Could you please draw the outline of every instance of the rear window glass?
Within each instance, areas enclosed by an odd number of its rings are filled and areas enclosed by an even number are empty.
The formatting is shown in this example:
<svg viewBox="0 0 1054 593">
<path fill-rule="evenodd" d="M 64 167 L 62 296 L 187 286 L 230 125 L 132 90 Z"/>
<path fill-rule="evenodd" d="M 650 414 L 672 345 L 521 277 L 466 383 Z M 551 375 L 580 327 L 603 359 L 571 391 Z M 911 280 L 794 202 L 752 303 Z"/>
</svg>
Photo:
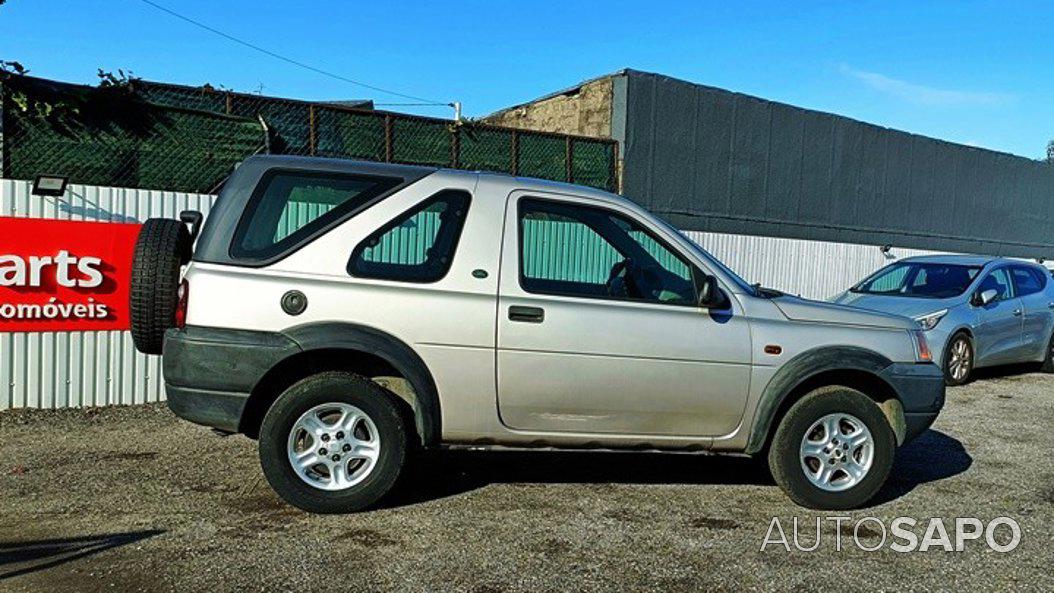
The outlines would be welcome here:
<svg viewBox="0 0 1054 593">
<path fill-rule="evenodd" d="M 348 273 L 359 277 L 411 282 L 435 282 L 444 277 L 450 267 L 464 223 L 471 197 L 467 192 L 456 190 L 445 190 L 399 216 L 368 237 L 355 249 L 348 265 Z"/>
<path fill-rule="evenodd" d="M 276 256 L 369 206 L 379 197 L 403 181 L 397 178 L 275 171 L 265 176 L 251 199 L 235 233 L 231 249 L 232 256 L 241 258 L 264 259 Z"/>
<path fill-rule="evenodd" d="M 1045 275 L 1039 271 L 1034 269 L 1015 266 L 1012 271 L 1017 290 L 1018 296 L 1023 296 L 1040 292 L 1045 287 L 1046 281 Z"/>
</svg>

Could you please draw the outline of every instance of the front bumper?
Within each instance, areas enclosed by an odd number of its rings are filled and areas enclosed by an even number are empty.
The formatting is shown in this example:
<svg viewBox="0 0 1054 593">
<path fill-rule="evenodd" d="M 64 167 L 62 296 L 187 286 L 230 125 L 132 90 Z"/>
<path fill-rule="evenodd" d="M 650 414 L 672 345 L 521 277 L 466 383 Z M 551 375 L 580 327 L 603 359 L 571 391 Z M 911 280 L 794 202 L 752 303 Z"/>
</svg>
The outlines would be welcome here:
<svg viewBox="0 0 1054 593">
<path fill-rule="evenodd" d="M 291 339 L 276 333 L 189 326 L 181 329 L 171 329 L 166 332 L 163 350 L 163 367 L 168 406 L 177 415 L 192 422 L 232 432 L 239 431 L 242 414 L 249 397 L 256 385 L 275 364 L 300 349 Z"/>
<path fill-rule="evenodd" d="M 899 396 L 903 408 L 905 420 L 905 430 L 904 443 L 912 440 L 931 426 L 945 403 L 945 384 L 943 371 L 936 364 L 928 363 L 924 364 L 894 363 L 881 372 L 882 378 L 893 387 Z"/>
</svg>

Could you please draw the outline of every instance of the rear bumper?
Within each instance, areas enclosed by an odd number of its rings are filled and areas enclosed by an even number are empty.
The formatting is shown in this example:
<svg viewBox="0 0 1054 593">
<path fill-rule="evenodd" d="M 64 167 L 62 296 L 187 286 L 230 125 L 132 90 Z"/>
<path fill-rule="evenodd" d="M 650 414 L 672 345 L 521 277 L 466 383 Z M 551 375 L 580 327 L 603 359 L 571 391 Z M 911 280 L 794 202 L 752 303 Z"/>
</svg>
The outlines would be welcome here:
<svg viewBox="0 0 1054 593">
<path fill-rule="evenodd" d="M 163 351 L 163 367 L 168 406 L 177 415 L 192 422 L 232 432 L 239 431 L 242 413 L 253 389 L 270 369 L 281 360 L 299 350 L 298 344 L 278 333 L 222 329 L 191 326 L 181 329 L 170 329 L 166 333 Z"/>
<path fill-rule="evenodd" d="M 918 364 L 896 363 L 886 368 L 880 375 L 896 390 L 902 404 L 905 418 L 905 442 L 912 440 L 931 426 L 945 403 L 945 384 L 943 371 L 935 364 Z"/>
</svg>

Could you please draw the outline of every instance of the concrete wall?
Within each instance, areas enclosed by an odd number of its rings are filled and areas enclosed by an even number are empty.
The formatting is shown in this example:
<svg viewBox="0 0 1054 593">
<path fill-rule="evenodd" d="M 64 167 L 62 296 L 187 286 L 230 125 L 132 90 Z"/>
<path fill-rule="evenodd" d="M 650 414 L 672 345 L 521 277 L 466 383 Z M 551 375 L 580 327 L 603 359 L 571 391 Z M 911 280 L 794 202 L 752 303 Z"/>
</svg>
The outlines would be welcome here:
<svg viewBox="0 0 1054 593">
<path fill-rule="evenodd" d="M 929 138 L 653 74 L 627 71 L 618 74 L 627 84 L 624 113 L 615 113 L 614 120 L 625 119 L 622 192 L 683 229 L 852 243 L 874 244 L 971 253 L 1054 258 L 1054 165 Z"/>
</svg>

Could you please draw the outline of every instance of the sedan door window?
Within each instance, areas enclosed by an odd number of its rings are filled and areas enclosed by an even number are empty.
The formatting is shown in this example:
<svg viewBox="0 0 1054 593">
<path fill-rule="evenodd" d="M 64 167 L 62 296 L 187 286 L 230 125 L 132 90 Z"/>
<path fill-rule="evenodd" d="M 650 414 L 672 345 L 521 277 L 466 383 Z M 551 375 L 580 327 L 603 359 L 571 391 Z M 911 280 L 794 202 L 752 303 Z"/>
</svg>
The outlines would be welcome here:
<svg viewBox="0 0 1054 593">
<path fill-rule="evenodd" d="M 977 291 L 982 293 L 988 290 L 995 290 L 997 295 L 993 302 L 1011 299 L 1014 295 L 1010 275 L 1007 268 L 999 268 L 988 274 L 982 281 Z"/>
<path fill-rule="evenodd" d="M 1018 296 L 1025 296 L 1042 291 L 1046 283 L 1046 275 L 1034 269 L 1021 266 L 1013 266 L 1012 271 L 1013 277 Z"/>
</svg>

